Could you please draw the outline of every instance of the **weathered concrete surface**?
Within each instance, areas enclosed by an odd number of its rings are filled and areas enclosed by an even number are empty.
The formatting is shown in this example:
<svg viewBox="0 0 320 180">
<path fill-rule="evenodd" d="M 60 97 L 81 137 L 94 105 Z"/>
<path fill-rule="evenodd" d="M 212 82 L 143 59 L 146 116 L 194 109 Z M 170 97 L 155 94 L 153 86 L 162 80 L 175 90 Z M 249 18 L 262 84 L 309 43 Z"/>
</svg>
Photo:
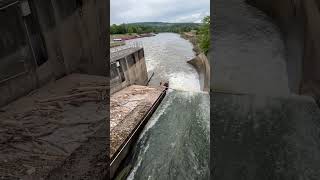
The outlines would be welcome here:
<svg viewBox="0 0 320 180">
<path fill-rule="evenodd" d="M 211 42 L 212 46 L 212 58 L 213 91 L 228 91 L 240 93 L 259 94 L 278 96 L 284 96 L 290 94 L 288 83 L 285 55 L 285 48 L 279 28 L 275 25 L 267 15 L 258 9 L 248 5 L 243 0 L 217 0 L 214 4 L 213 25 Z"/>
<path fill-rule="evenodd" d="M 65 179 L 72 179 L 93 180 L 91 179 L 99 180 L 108 179 L 109 175 L 109 148 L 109 144 L 106 144 L 106 142 L 109 142 L 109 136 L 108 127 L 104 123 L 97 131 L 94 135 L 90 136 L 87 141 L 73 152 L 64 162 L 61 166 L 57 168 L 50 172 L 46 179 L 50 180 Z"/>
<path fill-rule="evenodd" d="M 109 21 L 108 15 L 108 1 L 104 0 L 100 1 L 87 0 L 89 1 L 71 0 L 67 1 L 59 0 L 36 0 L 29 1 L 31 9 L 31 14 L 26 17 L 21 16 L 19 6 L 20 1 L 16 4 L 0 11 L 0 19 L 3 23 L 0 29 L 1 34 L 0 45 L 0 70 L 5 70 L 0 73 L 1 80 L 10 77 L 10 79 L 5 79 L 5 82 L 0 82 L 0 106 L 5 105 L 35 89 L 40 87 L 52 80 L 58 79 L 67 74 L 78 72 L 94 75 L 99 75 L 108 76 L 109 64 L 107 61 L 108 33 L 107 33 Z M 40 65 L 36 63 L 37 59 L 33 56 L 32 49 L 36 51 L 40 49 L 39 42 L 33 44 L 32 48 L 29 46 L 41 37 L 40 35 L 43 40 L 42 44 L 47 57 L 41 58 L 41 61 L 47 61 Z M 13 1 L 1 0 L 1 5 L 6 4 Z M 30 41 L 26 35 L 30 33 Z"/>
<path fill-rule="evenodd" d="M 320 22 L 320 0 L 280 0 L 282 1 L 274 0 L 248 0 L 250 3 L 263 10 L 277 22 L 283 33 L 286 43 L 288 62 L 288 68 L 289 78 L 293 79 L 291 85 L 297 93 L 310 94 L 320 96 L 319 86 L 320 78 Z"/>
<path fill-rule="evenodd" d="M 206 56 L 202 53 L 200 54 L 194 58 L 188 61 L 188 63 L 192 65 L 196 68 L 199 75 L 200 84 L 201 88 L 202 91 L 206 91 L 206 92 L 210 91 L 210 65 L 208 60 Z"/>
<path fill-rule="evenodd" d="M 144 51 L 144 49 L 140 47 L 134 47 L 132 48 L 128 48 L 115 52 L 110 53 L 111 69 L 110 67 L 111 74 L 116 74 L 116 76 L 115 77 L 111 76 L 110 83 L 111 88 L 110 90 L 111 94 L 112 94 L 126 87 L 134 84 L 137 85 L 146 85 L 148 80 L 148 75 L 145 58 Z M 120 65 L 120 67 L 115 66 L 117 61 Z M 123 82 L 121 76 L 121 75 L 121 71 L 123 71 Z"/>
<path fill-rule="evenodd" d="M 296 180 L 300 179 L 311 180 L 320 179 L 320 143 L 319 139 L 320 129 L 320 112 L 314 101 L 311 98 L 305 97 L 292 96 L 288 98 L 272 98 L 253 95 L 238 95 L 211 93 L 211 112 L 211 132 L 212 146 L 210 148 L 213 156 L 211 156 L 211 179 L 228 180 L 232 180 L 236 179 L 241 180 Z"/>
<path fill-rule="evenodd" d="M 154 104 L 165 88 L 161 86 L 159 87 L 151 87 L 135 85 L 132 85 L 112 95 L 110 101 L 110 156 L 111 158 L 114 154 L 125 141 L 127 138 L 142 119 L 144 115 L 148 112 L 149 108 Z"/>
<path fill-rule="evenodd" d="M 72 74 L 49 84 L 29 94 L 29 95 L 19 99 L 2 108 L 0 114 L 0 170 L 0 178 L 9 179 L 38 179 L 46 177 L 53 169 L 59 166 L 80 146 L 101 127 L 106 125 L 106 118 L 108 117 L 106 99 L 101 98 L 108 94 L 107 89 L 100 87 L 107 84 L 105 77 L 76 74 Z M 92 91 L 98 87 L 103 90 L 96 93 Z M 104 145 L 107 150 L 108 147 L 106 141 Z"/>
</svg>

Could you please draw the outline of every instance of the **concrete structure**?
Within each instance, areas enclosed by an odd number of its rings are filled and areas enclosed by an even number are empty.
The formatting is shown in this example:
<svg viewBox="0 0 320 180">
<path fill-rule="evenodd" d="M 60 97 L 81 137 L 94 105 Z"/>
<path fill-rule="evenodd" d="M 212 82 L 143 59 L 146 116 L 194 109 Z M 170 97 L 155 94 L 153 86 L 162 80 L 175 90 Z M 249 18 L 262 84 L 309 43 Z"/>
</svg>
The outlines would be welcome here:
<svg viewBox="0 0 320 180">
<path fill-rule="evenodd" d="M 148 121 L 151 116 L 158 106 L 166 94 L 167 88 L 163 86 L 155 87 L 151 87 L 135 85 L 132 85 L 117 92 L 112 95 L 110 99 L 110 105 L 111 109 L 110 114 L 110 157 L 111 161 L 110 166 L 110 177 L 112 178 L 118 172 L 122 169 L 121 164 L 128 154 L 132 148 L 144 126 Z"/>
<path fill-rule="evenodd" d="M 285 41 L 287 52 L 289 82 L 293 82 L 289 85 L 294 92 L 320 97 L 320 22 L 320 0 L 280 0 L 282 1 L 274 0 L 246 0 L 251 4 L 262 10 L 272 17 L 277 23 L 281 29 Z"/>
<path fill-rule="evenodd" d="M 319 137 L 320 129 L 320 113 L 319 108 L 312 97 L 294 94 L 303 93 L 311 94 L 315 93 L 317 80 L 319 56 L 318 44 L 319 36 L 319 1 L 313 0 L 284 0 L 280 1 L 274 0 L 247 0 L 261 9 L 275 19 L 281 29 L 282 34 L 277 32 L 279 26 L 274 26 L 270 17 L 260 10 L 245 3 L 241 0 L 220 0 L 215 5 L 214 26 L 212 32 L 216 33 L 212 36 L 213 48 L 213 93 L 211 93 L 211 118 L 215 120 L 210 122 L 211 140 L 211 168 L 210 173 L 212 179 L 244 179 L 248 180 L 291 179 L 320 179 L 320 173 L 319 169 L 320 163 Z M 279 58 L 280 51 L 284 51 L 285 58 Z M 283 78 L 288 76 L 288 81 Z M 243 73 L 251 72 L 243 76 Z"/>
<path fill-rule="evenodd" d="M 200 54 L 194 58 L 188 61 L 188 63 L 192 65 L 196 68 L 199 75 L 201 90 L 204 91 L 209 92 L 210 90 L 210 66 L 209 61 L 205 55 L 205 54 L 202 53 Z"/>
<path fill-rule="evenodd" d="M 106 123 L 108 116 L 107 104 L 106 99 L 108 95 L 107 82 L 103 76 L 99 76 L 79 74 L 72 74 L 50 83 L 28 95 L 21 98 L 1 108 L 0 117 L 0 141 L 1 145 L 0 152 L 0 177 L 6 179 L 48 179 L 59 179 L 63 178 L 70 179 L 71 176 L 76 179 L 82 179 L 85 177 L 89 179 L 98 179 L 93 177 L 99 176 L 102 180 L 106 174 L 108 169 L 103 167 L 108 165 L 107 156 L 102 157 L 96 156 L 102 153 L 107 154 L 107 140 L 108 130 Z M 91 145 L 91 148 L 81 148 L 87 144 Z M 93 172 L 99 171 L 102 174 L 94 174 Z M 94 144 L 96 148 L 92 148 Z M 102 167 L 98 166 L 102 163 Z"/>
<path fill-rule="evenodd" d="M 210 122 L 212 131 L 210 139 L 213 143 L 211 147 L 211 178 L 216 179 L 231 180 L 235 179 L 256 180 L 262 180 L 281 179 L 285 180 L 296 179 L 304 179 L 308 180 L 320 178 L 320 153 L 319 148 L 320 144 L 319 139 L 320 128 L 319 124 L 320 120 L 320 111 L 311 97 L 294 96 L 279 98 L 264 97 L 256 95 L 211 93 L 211 117 L 215 120 Z"/>
<path fill-rule="evenodd" d="M 242 0 L 217 0 L 215 5 L 211 43 L 212 57 L 211 61 L 213 85 L 212 88 L 214 92 L 230 92 L 237 93 L 258 94 L 270 96 L 286 96 L 290 94 L 290 89 L 288 83 L 288 76 L 287 72 L 285 46 L 281 37 L 281 33 L 278 28 L 265 13 L 247 4 Z"/>
<path fill-rule="evenodd" d="M 74 72 L 106 76 L 109 68 L 106 55 L 108 39 L 107 28 L 109 24 L 108 14 L 109 10 L 107 7 L 108 1 L 80 0 L 24 0 L 20 1 L 14 0 L 0 0 L 0 20 L 1 24 L 0 31 L 1 36 L 0 45 L 0 106 L 8 103 L 41 86 L 51 80 L 60 78 L 67 74 Z"/>
<path fill-rule="evenodd" d="M 130 85 L 136 84 L 137 85 L 146 85 L 148 78 L 147 70 L 145 60 L 143 47 L 139 46 L 130 46 L 128 47 L 121 47 L 120 49 L 112 50 L 110 56 L 110 63 L 111 61 L 110 70 L 111 77 L 110 84 L 111 88 L 110 90 L 112 94 Z"/>
</svg>

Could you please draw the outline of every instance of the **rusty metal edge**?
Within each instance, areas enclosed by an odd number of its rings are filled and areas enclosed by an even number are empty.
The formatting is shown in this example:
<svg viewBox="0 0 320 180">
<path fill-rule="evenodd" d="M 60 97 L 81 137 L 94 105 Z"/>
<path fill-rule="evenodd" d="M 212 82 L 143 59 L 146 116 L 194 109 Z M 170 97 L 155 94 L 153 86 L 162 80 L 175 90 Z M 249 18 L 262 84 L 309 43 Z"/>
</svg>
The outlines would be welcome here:
<svg viewBox="0 0 320 180">
<path fill-rule="evenodd" d="M 133 144 L 137 139 L 139 137 L 140 133 L 145 125 L 148 121 L 159 105 L 165 96 L 167 92 L 167 87 L 160 95 L 157 99 L 149 109 L 147 113 L 144 116 L 138 126 L 135 127 L 135 128 L 124 142 L 120 147 L 114 154 L 111 159 L 110 168 L 110 179 L 112 179 L 121 163 L 125 158 L 128 154 L 129 151 Z"/>
</svg>

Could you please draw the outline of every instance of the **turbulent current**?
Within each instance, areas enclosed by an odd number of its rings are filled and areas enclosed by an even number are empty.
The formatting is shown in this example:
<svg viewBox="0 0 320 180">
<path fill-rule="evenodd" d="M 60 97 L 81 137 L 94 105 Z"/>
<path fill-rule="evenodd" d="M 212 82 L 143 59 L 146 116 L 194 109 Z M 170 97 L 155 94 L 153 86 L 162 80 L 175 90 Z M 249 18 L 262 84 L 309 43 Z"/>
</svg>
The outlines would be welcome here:
<svg viewBox="0 0 320 180">
<path fill-rule="evenodd" d="M 142 41 L 144 48 L 147 66 L 149 75 L 155 73 L 149 85 L 159 85 L 160 80 L 169 80 L 170 90 L 146 125 L 138 140 L 132 152 L 128 165 L 131 169 L 127 179 L 170 179 L 209 179 L 209 115 L 210 99 L 209 94 L 200 91 L 199 77 L 196 70 L 186 62 L 195 56 L 190 43 L 176 34 L 170 33 L 161 33 L 154 37 L 138 39 L 132 41 Z"/>
<path fill-rule="evenodd" d="M 150 77 L 154 72 L 154 76 L 151 79 L 149 85 L 159 85 L 160 81 L 168 80 L 171 88 L 178 89 L 194 91 L 200 91 L 199 77 L 196 70 L 189 64 L 186 62 L 195 56 L 192 48 L 192 44 L 186 40 L 181 38 L 178 34 L 170 33 L 161 33 L 153 37 L 144 38 L 131 40 L 126 43 L 138 42 L 142 42 L 144 49 L 147 68 Z"/>
<path fill-rule="evenodd" d="M 137 144 L 135 151 L 134 149 L 135 154 L 133 158 L 133 169 L 128 179 L 161 179 L 165 180 L 170 179 L 208 179 L 209 175 L 209 115 L 209 95 L 204 93 L 195 92 L 171 91 L 165 98 L 153 116 L 149 121 Z"/>
</svg>

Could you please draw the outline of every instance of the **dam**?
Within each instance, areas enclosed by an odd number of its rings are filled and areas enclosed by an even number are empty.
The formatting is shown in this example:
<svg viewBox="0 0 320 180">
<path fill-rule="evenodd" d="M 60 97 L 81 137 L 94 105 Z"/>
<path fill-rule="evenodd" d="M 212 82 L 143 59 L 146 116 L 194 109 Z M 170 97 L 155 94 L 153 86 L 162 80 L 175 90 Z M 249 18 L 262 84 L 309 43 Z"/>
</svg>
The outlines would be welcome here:
<svg viewBox="0 0 320 180">
<path fill-rule="evenodd" d="M 196 69 L 187 62 L 195 56 L 192 50 L 192 44 L 178 35 L 173 33 L 161 33 L 156 36 L 134 40 L 130 40 L 126 43 L 131 44 L 137 42 L 142 42 L 147 69 L 149 77 L 154 74 L 149 83 L 148 87 L 158 86 L 161 81 L 169 81 L 169 88 L 165 96 L 148 121 L 138 137 L 136 142 L 116 174 L 115 179 L 193 179 L 197 177 L 201 177 L 201 179 L 209 179 L 209 118 L 210 98 L 209 93 L 200 90 L 199 76 Z"/>
</svg>

